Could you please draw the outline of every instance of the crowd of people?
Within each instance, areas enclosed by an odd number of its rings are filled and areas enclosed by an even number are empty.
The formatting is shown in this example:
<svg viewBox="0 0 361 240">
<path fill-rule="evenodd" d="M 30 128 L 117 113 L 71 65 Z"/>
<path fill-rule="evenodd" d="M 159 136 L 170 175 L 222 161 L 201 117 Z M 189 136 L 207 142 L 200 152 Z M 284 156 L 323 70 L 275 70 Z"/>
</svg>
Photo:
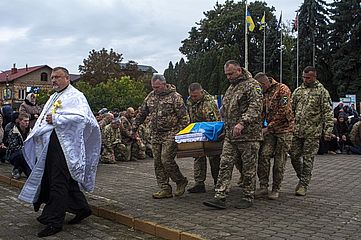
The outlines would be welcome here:
<svg viewBox="0 0 361 240">
<path fill-rule="evenodd" d="M 352 153 L 357 154 L 361 154 L 361 150 L 359 142 L 357 139 L 357 134 L 359 127 L 359 123 L 360 117 L 355 105 L 356 104 L 347 105 L 341 102 L 333 109 L 334 125 L 332 132 L 331 139 L 327 141 L 321 140 L 320 143 L 319 154 L 323 154 L 327 153 L 332 154 L 340 154 L 345 153 L 349 154 Z"/>
<path fill-rule="evenodd" d="M 10 106 L 3 106 L 0 117 L 0 158 L 2 162 L 8 161 L 13 165 L 12 178 L 19 179 L 23 173 L 27 180 L 18 198 L 34 205 L 34 210 L 39 211 L 41 205 L 46 204 L 37 220 L 47 226 L 37 234 L 41 237 L 50 236 L 62 230 L 65 213 L 70 212 L 76 215 L 69 223 L 77 224 L 92 213 L 81 189 L 90 192 L 94 187 L 96 170 L 99 162 L 106 164 L 114 164 L 120 161 L 135 161 L 151 157 L 154 161 L 154 170 L 159 190 L 152 194 L 152 198 L 159 199 L 183 196 L 186 190 L 190 193 L 202 193 L 206 191 L 205 184 L 208 158 L 214 185 L 215 197 L 202 203 L 206 206 L 219 209 L 227 208 L 226 199 L 229 194 L 234 165 L 240 173 L 239 185 L 244 192 L 235 207 L 242 209 L 251 207 L 255 198 L 263 197 L 273 200 L 279 199 L 288 154 L 299 181 L 295 189 L 295 196 L 305 196 L 310 185 L 315 153 L 348 153 L 361 154 L 361 126 L 355 105 L 348 106 L 341 103 L 333 110 L 329 93 L 317 79 L 317 69 L 308 65 L 302 73 L 303 82 L 293 93 L 286 85 L 278 82 L 270 76 L 261 72 L 252 77 L 251 73 L 234 60 L 228 60 L 224 66 L 224 73 L 230 84 L 223 98 L 220 110 L 212 97 L 199 83 L 191 83 L 188 88 L 189 97 L 185 102 L 174 86 L 168 83 L 162 74 L 154 74 L 151 80 L 152 91 L 136 111 L 132 106 L 122 112 L 117 109 L 110 110 L 104 108 L 92 114 L 84 95 L 70 84 L 69 72 L 63 67 L 54 68 L 51 77 L 55 92 L 42 108 L 37 105 L 35 94 L 29 93 L 18 111 L 13 112 Z M 222 155 L 194 157 L 194 185 L 187 189 L 188 181 L 176 162 L 177 146 L 175 135 L 190 123 L 224 121 L 224 129 L 221 135 L 223 142 Z M 272 183 L 268 182 L 273 158 Z M 170 178 L 177 185 L 174 192 L 169 182 Z M 257 176 L 259 181 L 259 188 L 255 189 Z"/>
</svg>

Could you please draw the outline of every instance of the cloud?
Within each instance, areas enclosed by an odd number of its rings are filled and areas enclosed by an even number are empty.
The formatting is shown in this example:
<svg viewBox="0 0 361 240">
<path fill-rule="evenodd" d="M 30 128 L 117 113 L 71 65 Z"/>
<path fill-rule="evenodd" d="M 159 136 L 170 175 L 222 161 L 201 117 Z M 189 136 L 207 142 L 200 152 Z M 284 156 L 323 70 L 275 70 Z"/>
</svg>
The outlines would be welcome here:
<svg viewBox="0 0 361 240">
<path fill-rule="evenodd" d="M 29 33 L 30 28 L 26 27 L 21 27 L 17 28 L 13 27 L 8 27 L 4 26 L 6 27 L 0 27 L 0 43 L 4 43 L 11 42 L 24 39 L 28 36 L 28 31 Z"/>
<path fill-rule="evenodd" d="M 0 60 L 0 69 L 10 68 L 15 61 L 19 66 L 27 64 L 32 65 L 47 64 L 51 66 L 63 65 L 73 72 L 77 72 L 79 66 L 92 49 L 99 50 L 103 48 L 110 49 L 122 54 L 124 58 L 123 62 L 133 60 L 141 64 L 151 65 L 156 69 L 161 72 L 168 67 L 169 61 L 178 62 L 182 56 L 178 49 L 181 45 L 181 41 L 188 37 L 188 33 L 192 27 L 204 17 L 203 12 L 213 9 L 216 0 L 131 0 L 76 0 L 68 1 L 56 0 L 46 1 L 34 0 L 30 1 L 20 0 L 1 0 L 0 5 L 0 51 L 2 56 Z M 220 0 L 219 3 L 223 4 L 226 0 Z M 267 1 L 275 4 L 276 1 Z M 290 5 L 288 0 L 285 4 Z"/>
</svg>

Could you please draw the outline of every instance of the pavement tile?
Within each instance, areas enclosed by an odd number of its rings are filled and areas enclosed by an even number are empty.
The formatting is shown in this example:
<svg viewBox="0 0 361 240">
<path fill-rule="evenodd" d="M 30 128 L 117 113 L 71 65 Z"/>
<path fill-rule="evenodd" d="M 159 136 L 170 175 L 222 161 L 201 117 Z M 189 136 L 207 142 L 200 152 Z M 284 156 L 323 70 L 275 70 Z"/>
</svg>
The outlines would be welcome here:
<svg viewBox="0 0 361 240">
<path fill-rule="evenodd" d="M 242 194 L 242 190 L 235 185 L 239 177 L 238 171 L 234 169 L 231 191 L 227 199 L 227 210 L 214 210 L 204 206 L 202 202 L 213 197 L 213 181 L 210 175 L 207 175 L 206 186 L 207 192 L 200 194 L 190 194 L 186 192 L 181 198 L 174 198 L 158 200 L 151 198 L 152 193 L 159 190 L 155 179 L 153 161 L 149 159 L 133 162 L 122 162 L 112 165 L 99 164 L 95 192 L 86 195 L 93 207 L 95 215 L 108 214 L 111 219 L 116 219 L 111 213 L 105 213 L 99 209 L 104 208 L 127 216 L 131 219 L 126 225 L 134 224 L 134 228 L 146 228 L 150 225 L 142 225 L 140 221 L 152 223 L 149 231 L 153 232 L 153 225 L 168 228 L 175 232 L 175 237 L 179 239 L 186 233 L 208 239 L 289 239 L 313 238 L 318 239 L 355 239 L 360 236 L 361 222 L 361 180 L 359 176 L 359 169 L 361 169 L 361 157 L 353 155 L 323 155 L 316 156 L 311 184 L 306 197 L 298 197 L 294 195 L 294 189 L 298 182 L 289 160 L 287 163 L 284 180 L 282 186 L 280 198 L 274 202 L 266 199 L 256 199 L 252 208 L 243 210 L 233 208 Z M 193 158 L 185 158 L 177 160 L 183 174 L 190 180 L 189 186 L 192 186 L 193 174 Z M 9 176 L 12 168 L 8 165 L 0 165 L 0 176 Z M 174 192 L 176 185 L 170 181 Z M 0 177 L 0 182 L 8 179 Z"/>
</svg>

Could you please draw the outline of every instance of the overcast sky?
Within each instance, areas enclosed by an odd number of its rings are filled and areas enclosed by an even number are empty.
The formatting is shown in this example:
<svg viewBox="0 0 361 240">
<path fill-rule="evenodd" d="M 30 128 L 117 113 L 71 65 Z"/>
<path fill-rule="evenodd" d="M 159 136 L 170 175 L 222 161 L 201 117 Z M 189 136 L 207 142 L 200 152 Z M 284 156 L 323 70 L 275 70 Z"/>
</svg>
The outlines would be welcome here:
<svg viewBox="0 0 361 240">
<path fill-rule="evenodd" d="M 51 0 L 47 1 L 41 0 L 0 0 L 0 70 L 10 69 L 15 62 L 18 68 L 25 67 L 25 63 L 30 66 L 43 65 L 49 65 L 50 67 L 63 66 L 67 67 L 71 73 L 78 73 L 78 67 L 89 54 L 92 49 L 99 50 L 103 48 L 110 49 L 123 54 L 125 63 L 132 59 L 140 64 L 153 66 L 158 72 L 162 73 L 168 67 L 169 61 L 178 62 L 182 56 L 178 49 L 181 45 L 181 41 L 188 37 L 189 30 L 204 17 L 203 12 L 213 9 L 216 0 Z M 277 19 L 282 9 L 284 21 L 294 19 L 296 11 L 303 1 L 299 0 L 267 0 L 267 4 L 276 8 Z M 223 4 L 226 1 L 218 1 Z"/>
</svg>

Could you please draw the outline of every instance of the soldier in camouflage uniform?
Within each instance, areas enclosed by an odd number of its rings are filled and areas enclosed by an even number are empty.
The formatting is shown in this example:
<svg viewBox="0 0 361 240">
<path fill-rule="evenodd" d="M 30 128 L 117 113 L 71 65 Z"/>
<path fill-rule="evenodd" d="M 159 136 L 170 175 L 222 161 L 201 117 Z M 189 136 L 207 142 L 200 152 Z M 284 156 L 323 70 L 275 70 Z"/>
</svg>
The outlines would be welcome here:
<svg viewBox="0 0 361 240">
<path fill-rule="evenodd" d="M 132 161 L 144 159 L 146 158 L 146 154 L 145 152 L 146 148 L 145 145 L 140 137 L 136 137 L 134 140 L 134 135 L 132 131 L 132 125 L 134 121 L 135 114 L 135 110 L 131 107 L 129 107 L 124 115 L 121 119 L 122 119 L 122 123 L 123 129 L 122 133 L 123 141 L 126 144 L 127 150 L 129 153 L 129 160 L 133 160 Z"/>
<path fill-rule="evenodd" d="M 140 125 L 138 129 L 138 134 L 145 146 L 145 152 L 149 157 L 153 157 L 151 142 L 151 138 L 149 124 L 149 118 L 147 117 L 143 123 L 143 124 Z"/>
<path fill-rule="evenodd" d="M 148 115 L 150 118 L 150 129 L 151 133 L 155 172 L 158 184 L 161 189 L 160 191 L 153 193 L 153 198 L 159 199 L 172 197 L 172 189 L 169 183 L 169 177 L 177 184 L 177 188 L 175 192 L 175 196 L 179 196 L 183 195 L 188 182 L 187 178 L 183 176 L 175 160 L 177 149 L 177 145 L 175 141 L 175 135 L 189 124 L 189 117 L 181 95 L 176 92 L 175 86 L 166 83 L 164 76 L 157 74 L 152 77 L 151 83 L 153 90 L 145 99 L 135 120 L 133 127 L 133 132 L 137 132 L 140 124 L 143 123 Z"/>
<path fill-rule="evenodd" d="M 291 98 L 291 90 L 284 84 L 276 82 L 273 78 L 268 77 L 265 73 L 259 73 L 255 75 L 255 79 L 261 84 L 263 91 L 263 126 L 262 131 L 264 139 L 261 145 L 258 162 L 257 174 L 260 182 L 260 187 L 256 192 L 256 196 L 268 196 L 269 199 L 274 200 L 279 197 L 279 192 L 283 178 L 285 165 L 287 158 L 287 153 L 291 147 L 294 125 L 294 116 L 292 111 Z M 268 186 L 270 171 L 270 160 L 273 155 L 274 158 L 272 191 L 268 194 Z"/>
<path fill-rule="evenodd" d="M 349 154 L 351 150 L 351 152 L 357 154 L 361 154 L 361 121 L 359 121 L 354 124 L 350 133 L 350 140 L 352 144 L 353 145 L 349 147 L 348 152 Z"/>
<path fill-rule="evenodd" d="M 256 169 L 260 144 L 262 140 L 261 120 L 262 108 L 262 89 L 259 84 L 246 69 L 240 67 L 239 63 L 233 60 L 228 60 L 224 67 L 225 74 L 229 80 L 230 84 L 224 96 L 222 109 L 224 118 L 225 128 L 225 138 L 221 157 L 220 170 L 216 186 L 216 193 L 213 200 L 203 202 L 204 205 L 220 209 L 225 209 L 226 192 L 231 180 L 234 165 L 236 161 L 240 161 L 243 180 L 243 189 L 244 195 L 240 202 L 234 207 L 239 208 L 247 208 L 252 206 L 253 202 L 256 185 Z"/>
<path fill-rule="evenodd" d="M 108 113 L 104 113 L 102 116 L 102 120 L 99 121 L 99 125 L 102 132 L 103 132 L 104 129 L 106 125 L 110 124 L 113 119 L 114 119 L 114 115 L 112 113 L 106 112 Z"/>
<path fill-rule="evenodd" d="M 137 159 L 131 154 L 135 151 L 133 150 L 135 143 L 136 145 L 136 140 L 134 139 L 134 135 L 132 132 L 132 125 L 135 115 L 135 110 L 131 107 L 129 107 L 121 118 L 122 132 L 121 131 L 122 137 L 122 141 L 125 145 L 127 149 L 128 153 L 127 155 L 128 157 L 127 161 L 133 160 Z"/>
<path fill-rule="evenodd" d="M 122 145 L 121 132 L 120 127 L 121 127 L 119 119 L 113 119 L 111 123 L 105 126 L 105 127 L 102 134 L 102 139 L 103 151 L 101 157 L 101 162 L 104 163 L 116 163 L 116 161 L 124 161 L 127 157 L 127 151 L 126 147 L 123 143 Z"/>
<path fill-rule="evenodd" d="M 299 179 L 299 182 L 295 190 L 295 194 L 298 196 L 305 196 L 310 182 L 313 168 L 314 156 L 317 152 L 319 147 L 319 140 L 322 134 L 325 140 L 330 140 L 333 127 L 333 115 L 331 99 L 329 93 L 320 82 L 316 79 L 317 73 L 316 68 L 309 66 L 303 70 L 303 84 L 294 91 L 292 95 L 292 108 L 295 115 L 295 129 L 290 154 L 293 167 Z M 301 159 L 303 156 L 303 162 Z"/>
<path fill-rule="evenodd" d="M 212 122 L 221 120 L 220 114 L 218 108 L 211 95 L 205 91 L 199 83 L 191 83 L 188 89 L 189 95 L 187 102 L 187 108 L 190 118 L 191 123 L 196 122 Z M 195 185 L 187 191 L 191 193 L 196 193 L 205 192 L 205 186 L 204 182 L 206 178 L 206 174 L 207 164 L 206 157 L 198 157 L 194 159 L 194 175 Z M 219 154 L 215 156 L 208 156 L 211 169 L 211 173 L 214 180 L 214 184 L 216 184 L 219 171 L 220 158 Z"/>
</svg>

